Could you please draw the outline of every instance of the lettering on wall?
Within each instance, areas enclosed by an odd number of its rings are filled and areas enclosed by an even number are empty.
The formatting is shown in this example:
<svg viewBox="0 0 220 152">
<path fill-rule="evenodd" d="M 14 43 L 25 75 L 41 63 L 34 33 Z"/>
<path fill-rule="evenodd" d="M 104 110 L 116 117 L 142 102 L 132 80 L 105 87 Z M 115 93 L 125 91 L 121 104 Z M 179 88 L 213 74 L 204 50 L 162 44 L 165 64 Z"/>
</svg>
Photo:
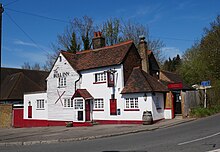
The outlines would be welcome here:
<svg viewBox="0 0 220 152">
<path fill-rule="evenodd" d="M 69 76 L 70 73 L 69 72 L 65 72 L 59 73 L 58 71 L 54 71 L 54 73 L 53 77 L 56 78 L 66 77 Z"/>
</svg>

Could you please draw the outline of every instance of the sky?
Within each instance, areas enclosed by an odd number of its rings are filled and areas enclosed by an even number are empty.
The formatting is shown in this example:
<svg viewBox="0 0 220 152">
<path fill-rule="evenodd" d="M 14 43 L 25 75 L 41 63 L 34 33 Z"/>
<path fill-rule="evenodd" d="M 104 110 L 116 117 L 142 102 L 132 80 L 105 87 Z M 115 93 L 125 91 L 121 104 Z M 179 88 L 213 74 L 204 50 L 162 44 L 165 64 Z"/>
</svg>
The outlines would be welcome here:
<svg viewBox="0 0 220 152">
<path fill-rule="evenodd" d="M 201 38 L 204 33 L 204 28 L 209 26 L 210 22 L 214 21 L 217 15 L 220 14 L 220 0 L 92 0 L 94 1 L 88 0 L 1 0 L 0 3 L 2 3 L 5 10 L 3 13 L 2 26 L 2 53 L 1 55 L 3 67 L 20 68 L 25 62 L 29 62 L 32 66 L 35 63 L 45 64 L 47 59 L 46 54 L 53 52 L 51 44 L 56 42 L 58 34 L 62 34 L 68 24 L 67 22 L 76 17 L 80 18 L 86 15 L 94 19 L 95 24 L 99 24 L 107 19 L 116 17 L 126 20 L 132 20 L 148 27 L 151 40 L 152 39 L 159 39 L 164 42 L 165 46 L 162 50 L 163 54 L 167 57 L 173 57 L 179 54 L 181 55 L 197 41 Z M 51 20 L 39 16 L 57 19 L 59 20 Z M 36 14 L 40 16 L 27 15 L 28 13 Z"/>
</svg>

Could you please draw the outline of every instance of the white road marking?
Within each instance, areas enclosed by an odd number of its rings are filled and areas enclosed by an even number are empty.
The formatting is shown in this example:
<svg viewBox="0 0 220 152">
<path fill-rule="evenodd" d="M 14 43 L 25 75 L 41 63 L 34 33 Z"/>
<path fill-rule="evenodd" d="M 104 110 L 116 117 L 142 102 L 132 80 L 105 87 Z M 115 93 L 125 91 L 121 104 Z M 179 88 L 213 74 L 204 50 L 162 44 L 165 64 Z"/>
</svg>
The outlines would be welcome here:
<svg viewBox="0 0 220 152">
<path fill-rule="evenodd" d="M 204 137 L 193 140 L 184 142 L 177 144 L 180 145 L 178 146 L 183 145 L 195 142 L 203 140 L 209 138 L 219 135 L 220 135 L 220 132 L 217 133 Z"/>
<path fill-rule="evenodd" d="M 208 151 L 206 152 L 220 152 L 220 149 L 214 149 L 216 150 Z"/>
</svg>

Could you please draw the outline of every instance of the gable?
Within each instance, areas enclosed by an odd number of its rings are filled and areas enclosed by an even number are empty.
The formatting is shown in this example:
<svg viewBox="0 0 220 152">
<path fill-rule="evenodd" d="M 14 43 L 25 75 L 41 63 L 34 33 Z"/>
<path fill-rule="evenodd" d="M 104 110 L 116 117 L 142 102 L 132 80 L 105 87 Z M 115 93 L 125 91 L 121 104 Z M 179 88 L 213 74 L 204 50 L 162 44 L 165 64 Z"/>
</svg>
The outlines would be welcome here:
<svg viewBox="0 0 220 152">
<path fill-rule="evenodd" d="M 60 77 L 58 76 L 65 75 L 70 75 L 75 74 L 77 73 L 75 69 L 73 69 L 73 68 L 70 64 L 68 60 L 66 58 L 62 53 L 60 53 L 55 62 L 47 78 L 47 80 L 51 78 Z"/>
</svg>

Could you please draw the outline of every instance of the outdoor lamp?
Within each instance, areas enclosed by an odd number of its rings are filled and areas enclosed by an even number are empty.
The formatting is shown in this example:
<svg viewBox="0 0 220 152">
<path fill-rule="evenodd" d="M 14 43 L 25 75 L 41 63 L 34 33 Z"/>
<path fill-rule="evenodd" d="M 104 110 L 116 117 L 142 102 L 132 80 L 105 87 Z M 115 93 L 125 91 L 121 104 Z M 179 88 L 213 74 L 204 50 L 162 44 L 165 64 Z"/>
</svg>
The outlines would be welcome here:
<svg viewBox="0 0 220 152">
<path fill-rule="evenodd" d="M 147 101 L 147 94 L 145 92 L 143 97 L 144 99 L 144 101 Z"/>
</svg>

